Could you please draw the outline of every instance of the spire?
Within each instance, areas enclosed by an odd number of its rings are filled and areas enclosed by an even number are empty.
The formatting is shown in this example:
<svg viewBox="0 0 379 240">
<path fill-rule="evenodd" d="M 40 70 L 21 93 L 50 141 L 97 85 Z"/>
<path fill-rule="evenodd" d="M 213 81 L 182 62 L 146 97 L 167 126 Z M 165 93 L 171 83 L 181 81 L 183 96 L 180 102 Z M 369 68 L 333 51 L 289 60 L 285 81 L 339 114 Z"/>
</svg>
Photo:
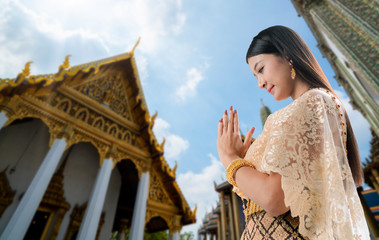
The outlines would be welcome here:
<svg viewBox="0 0 379 240">
<path fill-rule="evenodd" d="M 134 53 L 134 52 L 137 46 L 139 45 L 141 38 L 139 37 L 133 48 L 130 53 L 133 57 Z"/>
<path fill-rule="evenodd" d="M 264 104 L 262 98 L 261 100 L 262 106 L 260 112 L 262 124 L 263 127 L 265 123 L 266 121 L 266 120 L 271 113 L 270 109 L 266 106 Z"/>
</svg>

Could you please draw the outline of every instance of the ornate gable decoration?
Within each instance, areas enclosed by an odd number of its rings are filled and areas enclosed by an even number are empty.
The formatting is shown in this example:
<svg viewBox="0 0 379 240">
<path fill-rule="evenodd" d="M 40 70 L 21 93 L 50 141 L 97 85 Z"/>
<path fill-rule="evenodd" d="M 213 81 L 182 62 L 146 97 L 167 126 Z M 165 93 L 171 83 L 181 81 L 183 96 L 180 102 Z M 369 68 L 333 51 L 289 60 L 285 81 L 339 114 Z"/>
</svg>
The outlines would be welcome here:
<svg viewBox="0 0 379 240">
<path fill-rule="evenodd" d="M 129 107 L 127 100 L 126 92 L 122 77 L 118 72 L 113 74 L 104 76 L 97 77 L 96 75 L 91 78 L 83 83 L 79 85 L 74 87 L 78 91 L 96 101 L 109 108 L 123 117 L 131 121 L 131 115 Z"/>
<path fill-rule="evenodd" d="M 169 196 L 165 189 L 164 188 L 162 183 L 157 174 L 153 169 L 151 172 L 151 176 L 149 190 L 149 194 L 148 199 L 151 200 L 165 204 L 175 206 L 175 205 L 169 197 Z"/>
</svg>

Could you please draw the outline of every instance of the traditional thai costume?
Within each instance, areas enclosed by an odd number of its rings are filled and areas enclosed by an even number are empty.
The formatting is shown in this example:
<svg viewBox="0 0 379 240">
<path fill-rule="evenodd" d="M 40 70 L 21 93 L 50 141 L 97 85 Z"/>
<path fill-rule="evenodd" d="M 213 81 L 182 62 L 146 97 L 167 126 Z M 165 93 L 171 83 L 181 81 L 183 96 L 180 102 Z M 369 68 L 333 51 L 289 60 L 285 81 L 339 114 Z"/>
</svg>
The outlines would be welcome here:
<svg viewBox="0 0 379 240">
<path fill-rule="evenodd" d="M 233 190 L 242 198 L 250 202 L 245 212 L 247 219 L 246 227 L 241 239 L 337 239 L 346 240 L 369 239 L 368 228 L 347 158 L 346 143 L 347 142 L 345 112 L 340 100 L 329 91 L 322 89 L 312 89 L 301 96 L 285 107 L 272 114 L 267 119 L 262 134 L 255 140 L 246 153 L 245 160 L 250 161 L 259 172 L 266 173 L 274 172 L 281 175 L 281 183 L 284 194 L 284 203 L 291 209 L 286 213 L 277 217 L 271 217 L 262 209 L 250 200 L 235 186 Z"/>
</svg>

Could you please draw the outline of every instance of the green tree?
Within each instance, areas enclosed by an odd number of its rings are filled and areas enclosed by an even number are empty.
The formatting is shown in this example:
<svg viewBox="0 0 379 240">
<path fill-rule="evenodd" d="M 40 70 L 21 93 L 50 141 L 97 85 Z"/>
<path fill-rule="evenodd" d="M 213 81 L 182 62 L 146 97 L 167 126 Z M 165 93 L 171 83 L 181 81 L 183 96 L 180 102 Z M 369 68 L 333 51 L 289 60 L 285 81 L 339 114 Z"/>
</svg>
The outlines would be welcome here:
<svg viewBox="0 0 379 240">
<path fill-rule="evenodd" d="M 195 239 L 194 236 L 193 232 L 183 232 L 185 233 L 180 234 L 180 240 L 193 240 Z"/>
<path fill-rule="evenodd" d="M 163 231 L 159 232 L 152 233 L 148 234 L 150 233 L 145 233 L 145 235 L 144 239 L 147 240 L 169 240 L 167 231 Z"/>
</svg>

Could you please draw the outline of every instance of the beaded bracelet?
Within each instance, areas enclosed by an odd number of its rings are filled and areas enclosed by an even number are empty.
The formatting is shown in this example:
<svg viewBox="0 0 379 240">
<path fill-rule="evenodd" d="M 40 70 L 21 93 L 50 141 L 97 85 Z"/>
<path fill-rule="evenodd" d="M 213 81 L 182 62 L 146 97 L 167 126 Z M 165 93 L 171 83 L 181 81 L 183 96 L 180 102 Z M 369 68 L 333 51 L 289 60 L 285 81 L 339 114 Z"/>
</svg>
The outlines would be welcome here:
<svg viewBox="0 0 379 240">
<path fill-rule="evenodd" d="M 242 159 L 235 159 L 237 160 L 233 160 L 228 166 L 225 173 L 226 177 L 228 182 L 234 186 L 236 186 L 235 178 L 235 174 L 238 169 L 245 166 L 248 166 L 255 169 L 255 166 L 250 162 L 246 160 Z"/>
</svg>

